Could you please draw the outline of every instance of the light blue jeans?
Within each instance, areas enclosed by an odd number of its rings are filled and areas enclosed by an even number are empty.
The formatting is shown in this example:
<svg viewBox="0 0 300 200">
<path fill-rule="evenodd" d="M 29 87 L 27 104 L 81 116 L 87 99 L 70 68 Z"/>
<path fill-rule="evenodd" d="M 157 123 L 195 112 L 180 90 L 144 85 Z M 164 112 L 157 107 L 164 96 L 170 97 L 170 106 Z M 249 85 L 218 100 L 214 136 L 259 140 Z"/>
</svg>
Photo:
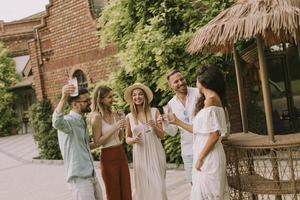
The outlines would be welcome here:
<svg viewBox="0 0 300 200">
<path fill-rule="evenodd" d="M 193 155 L 182 155 L 182 158 L 184 163 L 184 167 L 186 175 L 186 180 L 191 183 L 192 181 L 192 177 L 193 161 Z"/>
</svg>

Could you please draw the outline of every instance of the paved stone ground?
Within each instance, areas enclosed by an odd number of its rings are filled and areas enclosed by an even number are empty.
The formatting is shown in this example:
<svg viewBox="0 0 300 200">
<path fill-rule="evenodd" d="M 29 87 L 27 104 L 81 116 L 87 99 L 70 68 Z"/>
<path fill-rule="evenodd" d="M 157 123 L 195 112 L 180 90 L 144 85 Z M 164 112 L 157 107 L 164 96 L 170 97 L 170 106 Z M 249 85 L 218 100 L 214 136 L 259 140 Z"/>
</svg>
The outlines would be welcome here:
<svg viewBox="0 0 300 200">
<path fill-rule="evenodd" d="M 0 138 L 0 200 L 71 200 L 71 196 L 70 191 L 65 181 L 64 168 L 60 161 L 56 162 L 40 162 L 32 161 L 32 158 L 38 156 L 38 151 L 30 133 L 25 135 L 19 135 Z M 166 180 L 168 196 L 169 200 L 188 200 L 191 187 L 184 179 L 184 171 L 180 170 L 168 170 Z M 100 177 L 100 181 L 103 187 L 102 181 Z"/>
</svg>

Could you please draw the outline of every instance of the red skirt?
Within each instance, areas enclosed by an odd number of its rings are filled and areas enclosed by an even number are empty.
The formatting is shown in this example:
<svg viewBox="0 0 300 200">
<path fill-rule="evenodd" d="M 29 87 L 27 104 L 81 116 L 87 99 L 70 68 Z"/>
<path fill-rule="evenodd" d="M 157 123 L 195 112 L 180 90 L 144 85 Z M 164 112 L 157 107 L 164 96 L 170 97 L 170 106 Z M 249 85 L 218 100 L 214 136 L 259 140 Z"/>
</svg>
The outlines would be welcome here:
<svg viewBox="0 0 300 200">
<path fill-rule="evenodd" d="M 117 145 L 119 146 L 114 146 L 101 149 L 100 164 L 100 168 L 105 187 L 106 192 L 107 200 L 132 200 L 130 177 L 127 158 L 124 149 L 122 145 Z"/>
</svg>

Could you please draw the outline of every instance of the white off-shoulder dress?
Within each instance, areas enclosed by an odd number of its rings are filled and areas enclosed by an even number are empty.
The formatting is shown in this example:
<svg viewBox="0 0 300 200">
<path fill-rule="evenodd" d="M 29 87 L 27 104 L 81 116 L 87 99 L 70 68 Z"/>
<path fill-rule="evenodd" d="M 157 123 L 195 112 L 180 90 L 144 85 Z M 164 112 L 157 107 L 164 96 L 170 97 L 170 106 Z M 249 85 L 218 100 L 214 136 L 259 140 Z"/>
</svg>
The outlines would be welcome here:
<svg viewBox="0 0 300 200">
<path fill-rule="evenodd" d="M 167 200 L 166 185 L 165 181 L 166 171 L 166 158 L 164 150 L 161 141 L 150 127 L 134 119 L 130 112 L 128 115 L 133 136 L 137 136 L 140 132 L 142 140 L 141 144 L 133 144 L 133 177 L 134 181 L 133 190 L 133 200 Z M 155 108 L 151 108 L 151 112 L 152 118 L 155 121 L 156 112 L 160 112 Z"/>
<path fill-rule="evenodd" d="M 210 133 L 217 131 L 219 132 L 221 136 L 225 135 L 227 131 L 226 121 L 224 109 L 221 107 L 214 106 L 210 106 L 202 109 L 195 117 L 193 121 L 193 130 L 194 136 L 193 153 L 194 157 L 192 181 L 193 182 L 191 194 L 191 200 L 229 200 L 229 196 L 228 185 L 226 175 L 226 159 L 224 150 L 220 138 L 216 143 L 213 149 L 209 153 L 204 160 L 203 166 L 201 167 L 201 171 L 195 170 L 195 165 L 199 155 L 202 151 L 209 137 Z"/>
</svg>

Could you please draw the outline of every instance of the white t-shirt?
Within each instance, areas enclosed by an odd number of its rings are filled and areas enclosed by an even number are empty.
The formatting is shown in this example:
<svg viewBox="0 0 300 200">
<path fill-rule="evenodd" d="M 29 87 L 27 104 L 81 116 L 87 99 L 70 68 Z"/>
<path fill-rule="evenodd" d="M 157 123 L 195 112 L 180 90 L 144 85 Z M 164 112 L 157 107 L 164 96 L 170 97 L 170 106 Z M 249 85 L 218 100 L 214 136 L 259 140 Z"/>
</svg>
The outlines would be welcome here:
<svg viewBox="0 0 300 200">
<path fill-rule="evenodd" d="M 200 96 L 199 92 L 197 88 L 194 88 L 188 87 L 186 105 L 183 105 L 176 95 L 168 102 L 168 105 L 172 112 L 181 120 L 187 123 L 192 124 L 193 113 L 194 111 L 197 100 Z M 174 136 L 177 132 L 178 128 L 179 128 L 181 136 L 181 154 L 184 155 L 192 155 L 193 153 L 192 147 L 193 143 L 193 134 L 181 128 L 174 125 L 169 124 L 163 128 L 170 135 Z"/>
</svg>

